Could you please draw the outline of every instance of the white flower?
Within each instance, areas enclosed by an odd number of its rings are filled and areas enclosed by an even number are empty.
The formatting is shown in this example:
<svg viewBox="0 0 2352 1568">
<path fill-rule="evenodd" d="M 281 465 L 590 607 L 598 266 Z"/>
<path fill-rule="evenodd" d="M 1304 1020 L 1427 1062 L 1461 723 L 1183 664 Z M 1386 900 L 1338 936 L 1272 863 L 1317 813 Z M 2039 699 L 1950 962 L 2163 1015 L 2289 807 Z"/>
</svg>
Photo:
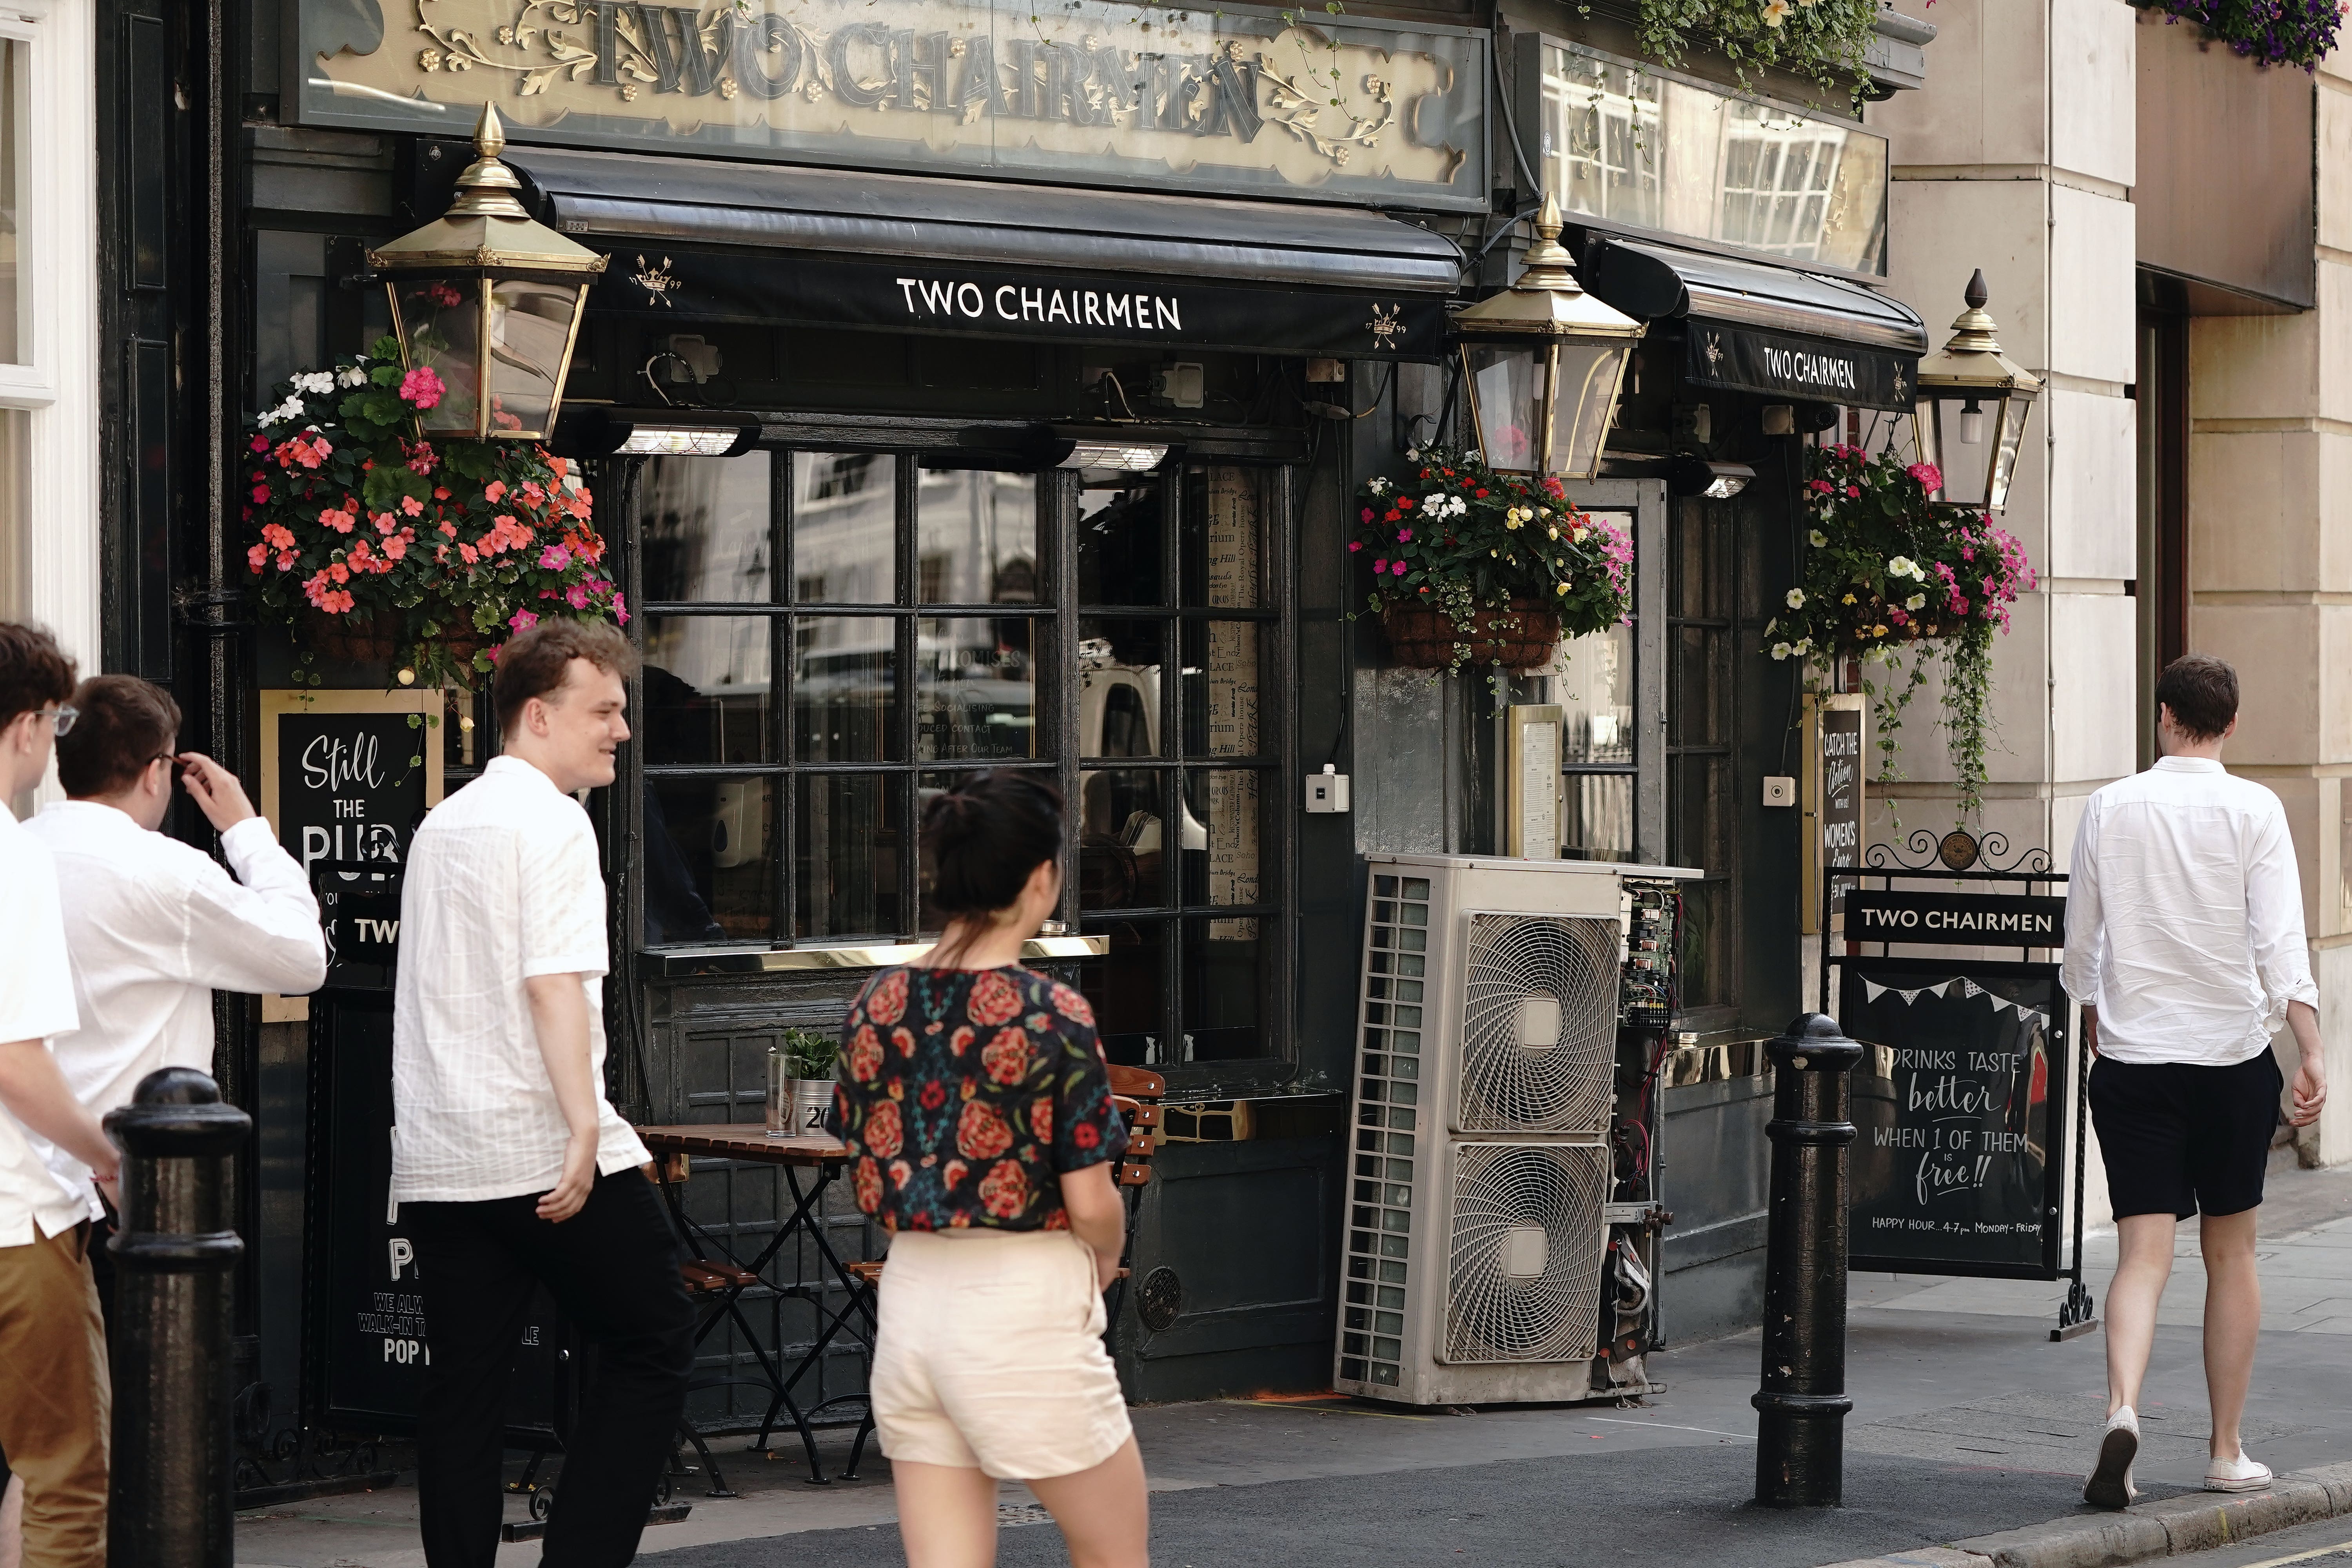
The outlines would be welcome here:
<svg viewBox="0 0 2352 1568">
<path fill-rule="evenodd" d="M 1391 488 L 1391 482 L 1387 478 L 1377 476 L 1369 480 L 1367 487 L 1375 496 L 1385 496 Z"/>
<path fill-rule="evenodd" d="M 257 417 L 257 425 L 266 428 L 277 422 L 281 416 L 275 408 L 262 411 Z"/>
<path fill-rule="evenodd" d="M 293 386 L 302 393 L 317 395 L 328 395 L 333 391 L 335 384 L 333 375 L 330 373 L 317 372 L 298 374 L 291 378 Z"/>
<path fill-rule="evenodd" d="M 1826 535 L 1822 531 L 1817 529 L 1810 531 L 1809 536 L 1809 543 L 1815 548 L 1825 547 L 1828 542 Z"/>
<path fill-rule="evenodd" d="M 1792 588 L 1786 594 L 1786 605 L 1792 609 L 1801 608 L 1805 602 L 1806 596 L 1801 588 Z"/>
<path fill-rule="evenodd" d="M 1421 455 L 1418 447 L 1408 447 L 1404 454 L 1408 461 L 1418 461 Z"/>
<path fill-rule="evenodd" d="M 366 384 L 368 377 L 366 371 L 357 366 L 346 368 L 340 373 L 337 378 L 340 384 L 347 388 L 358 387 Z"/>
<path fill-rule="evenodd" d="M 1915 562 L 1912 565 L 1910 574 L 1915 581 L 1925 582 L 1927 574 L 1924 566 Z"/>
<path fill-rule="evenodd" d="M 1914 563 L 1906 557 L 1897 556 L 1889 560 L 1887 568 L 1890 576 L 1902 577 L 1911 575 L 1916 569 Z"/>
<path fill-rule="evenodd" d="M 1762 10 L 1763 18 L 1768 27 L 1780 28 L 1791 7 L 1789 0 L 1768 0 Z"/>
<path fill-rule="evenodd" d="M 1915 612 L 1923 608 L 1927 601 L 1927 596 L 1923 594 L 1914 594 L 1906 601 L 1905 606 L 1906 610 Z"/>
<path fill-rule="evenodd" d="M 1796 643 L 1793 647 L 1793 653 L 1801 656 L 1809 654 L 1812 646 L 1811 637 L 1806 637 Z"/>
<path fill-rule="evenodd" d="M 1771 637 L 1777 629 L 1777 617 L 1769 621 L 1763 631 L 1763 635 L 1768 637 Z"/>
<path fill-rule="evenodd" d="M 1793 650 L 1790 645 L 1784 641 L 1776 643 L 1770 648 L 1770 656 L 1777 661 L 1786 660 Z M 1776 0 L 1776 3 L 1785 3 L 1785 0 Z"/>
<path fill-rule="evenodd" d="M 1589 531 L 1585 527 L 1578 526 L 1570 529 L 1570 538 L 1572 542 L 1581 542 L 1586 537 Z"/>
</svg>

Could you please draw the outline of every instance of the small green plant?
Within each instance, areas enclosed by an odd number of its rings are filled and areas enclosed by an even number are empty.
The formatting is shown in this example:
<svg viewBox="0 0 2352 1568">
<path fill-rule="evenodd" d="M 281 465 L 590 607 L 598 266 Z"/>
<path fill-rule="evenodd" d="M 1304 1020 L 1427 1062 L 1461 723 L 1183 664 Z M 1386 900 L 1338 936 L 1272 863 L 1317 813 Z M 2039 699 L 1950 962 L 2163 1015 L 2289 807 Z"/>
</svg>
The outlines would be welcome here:
<svg viewBox="0 0 2352 1568">
<path fill-rule="evenodd" d="M 796 1080 L 825 1080 L 835 1076 L 839 1051 L 838 1038 L 831 1034 L 793 1026 L 782 1031 L 774 1047 L 786 1060 L 790 1078 Z"/>
<path fill-rule="evenodd" d="M 1805 77 L 1824 93 L 1824 105 L 1839 103 L 1858 112 L 1868 84 L 1866 56 L 1874 36 L 1878 0 L 1640 0 L 1637 26 L 1638 45 L 1644 55 L 1669 68 L 1678 65 L 1689 48 L 1717 50 L 1732 67 L 1743 92 L 1757 92 L 1764 68 L 1774 68 Z"/>
</svg>

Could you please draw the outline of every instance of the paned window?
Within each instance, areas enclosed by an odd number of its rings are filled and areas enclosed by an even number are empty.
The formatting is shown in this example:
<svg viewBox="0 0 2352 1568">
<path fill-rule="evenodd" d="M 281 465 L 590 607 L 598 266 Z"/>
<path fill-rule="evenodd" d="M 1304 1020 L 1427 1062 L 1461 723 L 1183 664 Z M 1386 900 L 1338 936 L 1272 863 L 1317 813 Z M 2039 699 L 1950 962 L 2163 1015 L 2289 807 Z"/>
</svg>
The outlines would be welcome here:
<svg viewBox="0 0 2352 1568">
<path fill-rule="evenodd" d="M 1630 862 L 1639 859 L 1635 816 L 1636 757 L 1636 626 L 1631 621 L 1563 643 L 1543 673 L 1549 677 L 1548 700 L 1562 708 L 1561 758 L 1564 774 L 1560 820 L 1562 852 L 1569 858 Z M 1591 510 L 1633 538 L 1637 517 L 1630 510 Z"/>
<path fill-rule="evenodd" d="M 30 362 L 30 346 L 25 328 L 26 302 L 20 286 L 20 220 L 22 216 L 23 159 L 28 138 L 26 119 L 29 44 L 19 39 L 0 36 L 0 363 L 21 364 Z"/>
</svg>

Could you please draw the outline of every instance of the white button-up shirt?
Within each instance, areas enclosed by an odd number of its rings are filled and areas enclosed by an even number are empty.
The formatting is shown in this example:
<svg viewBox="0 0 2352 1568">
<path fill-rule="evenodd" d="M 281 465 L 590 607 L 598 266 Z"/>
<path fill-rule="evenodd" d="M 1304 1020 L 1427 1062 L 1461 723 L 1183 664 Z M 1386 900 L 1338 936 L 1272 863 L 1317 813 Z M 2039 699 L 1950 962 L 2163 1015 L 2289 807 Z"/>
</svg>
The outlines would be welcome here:
<svg viewBox="0 0 2352 1568">
<path fill-rule="evenodd" d="M 53 862 L 47 849 L 0 802 L 0 1044 L 41 1039 L 54 1053 L 56 1037 L 72 1034 L 78 1022 Z M 50 1171 L 41 1153 L 47 1143 L 36 1138 L 4 1107 L 0 1107 L 0 1248 L 26 1246 L 70 1227 L 89 1217 L 86 1194 Z"/>
<path fill-rule="evenodd" d="M 317 901 L 299 865 L 278 845 L 268 821 L 257 816 L 222 834 L 222 850 L 236 876 L 196 847 L 144 827 L 113 805 L 89 801 L 53 803 L 25 826 L 50 849 L 58 872 L 80 1030 L 55 1047 L 60 1069 L 76 1097 L 100 1117 L 128 1101 L 147 1074 L 173 1065 L 211 1072 L 215 1050 L 213 990 L 296 994 L 318 988 L 328 960 Z M 102 1216 L 85 1166 L 64 1151 L 43 1144 L 50 1169 L 88 1194 L 92 1218 Z"/>
<path fill-rule="evenodd" d="M 477 1202 L 546 1192 L 559 1182 L 569 1132 L 541 1056 L 524 981 L 537 975 L 578 973 L 587 1003 L 592 1058 L 600 1100 L 599 1173 L 607 1175 L 648 1161 L 643 1142 L 602 1096 L 606 1046 L 601 991 L 608 969 L 605 895 L 592 825 L 584 810 L 532 764 L 503 755 L 428 815 L 411 844 L 404 877 L 394 1017 L 393 1201 Z"/>
<path fill-rule="evenodd" d="M 2076 1002 L 2098 1007 L 2098 1050 L 2121 1062 L 2231 1066 L 2257 1056 L 2284 1025 L 2290 1002 L 2318 1005 L 2306 948 L 2298 868 L 2284 808 L 2275 794 L 2205 759 L 2165 756 L 2148 770 L 2102 787 L 2092 795 L 2074 844 L 2070 875 L 2063 984 Z"/>
</svg>

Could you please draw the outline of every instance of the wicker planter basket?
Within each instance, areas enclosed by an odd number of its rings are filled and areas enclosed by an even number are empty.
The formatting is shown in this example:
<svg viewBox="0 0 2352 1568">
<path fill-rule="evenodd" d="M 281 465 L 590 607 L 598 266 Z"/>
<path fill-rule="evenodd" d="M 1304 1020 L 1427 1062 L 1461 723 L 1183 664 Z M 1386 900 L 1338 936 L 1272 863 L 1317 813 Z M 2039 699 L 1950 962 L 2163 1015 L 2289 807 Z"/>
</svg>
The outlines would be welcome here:
<svg viewBox="0 0 2352 1568">
<path fill-rule="evenodd" d="M 406 658 L 413 648 L 399 637 L 399 620 L 391 616 L 331 616 L 314 612 L 306 616 L 298 629 L 298 637 L 321 660 L 338 663 L 391 663 Z M 459 665 L 468 664 L 484 645 L 482 637 L 469 629 L 461 635 L 445 631 L 436 640 Z"/>
<path fill-rule="evenodd" d="M 1391 605 L 1381 609 L 1381 621 L 1394 662 L 1405 668 L 1444 669 L 1453 666 L 1456 643 L 1467 643 L 1469 664 L 1499 665 L 1509 670 L 1526 670 L 1548 664 L 1561 638 L 1559 615 L 1516 597 L 1507 611 L 1480 608 L 1474 613 L 1471 635 L 1459 633 L 1451 619 L 1440 611 Z"/>
</svg>

